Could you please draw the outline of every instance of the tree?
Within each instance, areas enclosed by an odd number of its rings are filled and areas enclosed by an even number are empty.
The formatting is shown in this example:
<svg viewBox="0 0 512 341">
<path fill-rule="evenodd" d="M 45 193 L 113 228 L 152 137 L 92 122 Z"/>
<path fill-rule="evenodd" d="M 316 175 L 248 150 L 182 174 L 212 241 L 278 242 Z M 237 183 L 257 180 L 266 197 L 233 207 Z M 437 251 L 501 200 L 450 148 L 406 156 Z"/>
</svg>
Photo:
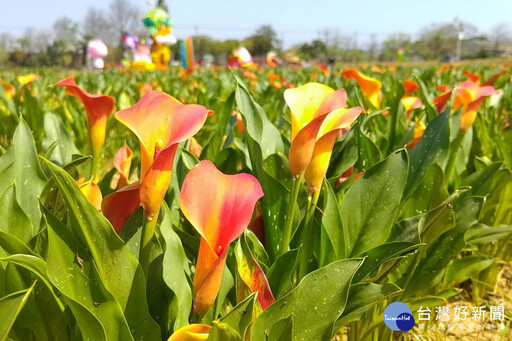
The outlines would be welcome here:
<svg viewBox="0 0 512 341">
<path fill-rule="evenodd" d="M 129 0 L 113 0 L 110 4 L 108 17 L 110 25 L 113 27 L 113 39 L 121 44 L 121 38 L 123 34 L 128 32 L 133 33 L 139 33 L 142 27 L 142 13 L 140 9 L 132 4 Z"/>
<path fill-rule="evenodd" d="M 248 37 L 246 41 L 249 49 L 253 55 L 264 55 L 268 52 L 276 48 L 281 43 L 277 37 L 277 32 L 269 25 L 263 25 L 258 28 L 252 36 Z"/>
<path fill-rule="evenodd" d="M 98 9 L 94 7 L 90 7 L 86 13 L 82 23 L 82 34 L 85 40 L 89 40 L 95 38 L 100 38 L 108 45 L 114 45 L 118 43 L 116 39 L 117 36 L 109 22 L 107 14 L 102 10 Z"/>
<path fill-rule="evenodd" d="M 512 40 L 512 31 L 509 24 L 507 23 L 499 23 L 492 28 L 491 33 L 491 41 L 492 41 L 494 45 L 494 50 L 499 51 L 502 44 L 511 40 Z"/>
<path fill-rule="evenodd" d="M 55 21 L 53 26 L 54 32 L 54 42 L 60 41 L 66 51 L 73 51 L 77 48 L 78 38 L 78 24 L 69 18 L 67 17 L 61 17 Z"/>
</svg>

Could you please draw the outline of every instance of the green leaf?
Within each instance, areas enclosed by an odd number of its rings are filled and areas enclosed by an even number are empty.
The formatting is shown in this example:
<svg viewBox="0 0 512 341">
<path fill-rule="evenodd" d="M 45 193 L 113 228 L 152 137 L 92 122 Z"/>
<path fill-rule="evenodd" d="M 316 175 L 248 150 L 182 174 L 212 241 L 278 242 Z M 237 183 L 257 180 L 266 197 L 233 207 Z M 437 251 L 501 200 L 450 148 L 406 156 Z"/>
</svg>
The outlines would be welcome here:
<svg viewBox="0 0 512 341">
<path fill-rule="evenodd" d="M 146 300 L 146 292 L 144 276 L 142 269 L 135 258 L 125 246 L 110 224 L 81 193 L 75 181 L 61 168 L 47 161 L 48 167 L 66 204 L 69 231 L 74 234 L 87 253 L 84 257 L 92 257 L 91 261 L 98 270 L 98 274 L 110 294 L 114 295 L 124 314 L 135 339 L 156 337 L 160 335 L 158 326 L 150 317 Z"/>
<path fill-rule="evenodd" d="M 264 194 L 263 198 L 260 200 L 264 222 L 267 246 L 270 258 L 275 259 L 280 253 L 279 249 L 281 240 L 282 230 L 286 219 L 285 215 L 287 204 L 288 189 L 281 183 L 266 172 L 263 165 L 266 158 L 271 155 L 277 152 L 284 154 L 284 147 L 280 132 L 268 119 L 260 106 L 253 100 L 243 82 L 235 76 L 237 80 L 238 84 L 236 91 L 236 103 L 243 117 L 246 130 L 246 135 L 248 148 L 251 160 L 252 171 L 260 183 Z"/>
<path fill-rule="evenodd" d="M 297 265 L 298 255 L 298 249 L 292 249 L 279 257 L 272 265 L 267 273 L 267 278 L 273 294 L 276 299 L 281 297 L 285 294 L 289 292 L 293 287 L 293 279 L 295 271 Z"/>
<path fill-rule="evenodd" d="M 445 111 L 444 113 L 437 116 L 428 124 L 424 133 L 420 141 L 409 153 L 409 173 L 404 192 L 404 197 L 408 196 L 414 192 L 421 182 L 421 180 L 429 168 L 436 160 L 440 153 L 444 152 L 448 149 L 449 143 L 450 131 L 448 123 L 449 112 Z"/>
<path fill-rule="evenodd" d="M 235 94 L 232 92 L 222 107 L 219 113 L 216 114 L 218 120 L 214 127 L 215 130 L 212 133 L 212 137 L 206 145 L 203 152 L 206 157 L 206 159 L 213 160 L 217 154 L 221 151 L 223 136 L 225 136 L 227 127 L 232 116 L 235 98 Z"/>
<path fill-rule="evenodd" d="M 29 289 L 21 291 L 16 292 L 6 296 L 0 299 L 0 315 L 2 318 L 2 323 L 0 323 L 0 340 L 4 341 L 8 339 L 11 330 L 17 318 L 24 306 L 32 292 L 35 285 L 35 281 L 34 283 Z"/>
<path fill-rule="evenodd" d="M 213 326 L 209 333 L 208 339 L 206 340 L 213 341 L 242 341 L 242 339 L 237 331 L 225 323 L 214 321 Z"/>
<path fill-rule="evenodd" d="M 163 279 L 165 283 L 174 294 L 175 296 L 173 299 L 178 308 L 177 316 L 174 322 L 174 331 L 188 324 L 188 319 L 192 305 L 192 293 L 190 285 L 189 272 L 189 264 L 181 241 L 177 234 L 173 231 L 171 220 L 171 211 L 165 204 L 162 209 L 165 213 L 164 218 L 160 225 L 160 230 L 165 241 L 166 246 L 164 254 L 163 265 Z"/>
<path fill-rule="evenodd" d="M 496 162 L 487 167 L 483 170 L 478 172 L 473 173 L 469 176 L 464 179 L 461 183 L 462 186 L 469 186 L 472 188 L 470 190 L 462 194 L 460 198 L 464 198 L 468 196 L 485 196 L 491 193 L 494 188 L 495 180 L 495 175 L 499 170 L 501 166 L 501 162 Z"/>
<path fill-rule="evenodd" d="M 360 320 L 364 315 L 368 311 L 378 303 L 383 300 L 398 294 L 402 291 L 399 287 L 392 283 L 386 283 L 382 285 L 371 283 L 361 283 L 350 286 L 349 296 L 345 310 L 340 318 L 336 323 L 334 331 L 339 330 L 344 325 L 350 322 Z"/>
<path fill-rule="evenodd" d="M 49 243 L 47 265 L 48 276 L 53 285 L 60 291 L 74 316 L 82 333 L 84 339 L 105 340 L 116 340 L 120 338 L 133 339 L 121 307 L 112 294 L 107 290 L 91 256 L 77 237 L 50 212 L 44 211 L 47 222 Z"/>
<path fill-rule="evenodd" d="M 345 255 L 356 255 L 371 249 L 383 243 L 389 235 L 402 195 L 407 175 L 407 155 L 405 150 L 399 150 L 371 168 L 350 187 L 343 198 L 341 204 L 341 216 L 347 239 Z"/>
<path fill-rule="evenodd" d="M 73 154 L 78 154 L 80 153 L 76 147 L 71 136 L 69 134 L 67 130 L 64 126 L 60 117 L 53 113 L 46 113 L 44 117 L 44 130 L 45 136 L 42 142 L 42 145 L 45 151 L 48 151 L 51 146 L 56 143 L 55 147 L 51 151 L 47 158 L 52 161 L 62 166 L 67 164 L 72 161 Z"/>
<path fill-rule="evenodd" d="M 28 217 L 33 227 L 38 228 L 40 223 L 41 215 L 38 198 L 42 191 L 46 183 L 46 179 L 40 167 L 33 137 L 27 124 L 22 118 L 13 136 L 13 144 L 9 151 L 0 158 L 0 193 L 3 192 L 16 181 L 16 197 L 21 207 Z"/>
<path fill-rule="evenodd" d="M 2 217 L 0 224 L 0 230 L 10 234 L 14 236 L 26 245 L 37 232 L 36 228 L 32 224 L 27 215 L 19 204 L 16 188 L 16 183 L 14 183 L 10 186 L 0 195 L 0 217 Z"/>
<path fill-rule="evenodd" d="M 278 300 L 257 317 L 251 330 L 251 341 L 264 340 L 274 324 L 293 315 L 293 340 L 330 340 L 332 336 L 334 323 L 344 311 L 348 294 L 349 287 L 353 276 L 361 264 L 362 260 L 347 259 L 334 262 L 305 276 L 296 288 Z"/>
<path fill-rule="evenodd" d="M 475 255 L 473 256 L 468 256 L 458 259 L 454 260 L 447 266 L 444 280 L 445 286 L 449 285 L 453 283 L 459 283 L 464 281 L 468 279 L 474 275 L 482 271 L 492 265 L 494 261 L 492 257 Z"/>
<path fill-rule="evenodd" d="M 357 129 L 355 135 L 358 147 L 359 147 L 358 154 L 357 168 L 364 172 L 369 169 L 375 164 L 380 161 L 381 157 L 380 151 L 373 141 L 366 136 L 360 129 Z"/>
<path fill-rule="evenodd" d="M 6 232 L 0 230 L 0 246 L 9 254 L 33 254 L 31 250 L 29 249 L 27 245 L 22 242 L 14 236 Z"/>
<path fill-rule="evenodd" d="M 334 252 L 336 260 L 342 259 L 346 257 L 345 250 L 345 240 L 349 238 L 343 234 L 348 232 L 342 226 L 342 221 L 337 198 L 330 184 L 326 181 L 324 181 L 324 199 L 323 214 L 321 222 L 323 228 L 328 236 Z"/>
<path fill-rule="evenodd" d="M 229 313 L 222 317 L 219 321 L 228 325 L 234 329 L 237 330 L 240 335 L 244 336 L 247 328 L 252 321 L 253 315 L 254 305 L 256 298 L 256 293 L 253 293 L 248 297 L 232 309 Z"/>
<path fill-rule="evenodd" d="M 42 259 L 36 256 L 31 255 L 27 254 L 15 254 L 4 258 L 0 258 L 0 261 L 9 262 L 22 267 L 30 271 L 38 277 L 48 289 L 57 303 L 63 312 L 64 308 L 61 301 L 57 296 L 49 279 L 46 268 L 46 262 Z"/>
<path fill-rule="evenodd" d="M 439 282 L 441 273 L 455 256 L 461 251 L 464 245 L 464 235 L 467 230 L 478 221 L 483 202 L 483 198 L 469 197 L 463 201 L 461 207 L 456 213 L 456 225 L 438 238 L 434 240 L 432 245 L 427 251 L 425 257 L 421 260 L 414 273 L 410 281 L 404 289 L 408 295 L 413 293 L 426 291 Z"/>
<path fill-rule="evenodd" d="M 484 224 L 479 223 L 472 226 L 466 231 L 465 236 L 465 240 L 468 245 L 473 247 L 478 248 L 488 243 L 496 242 L 506 238 L 512 233 L 512 226 L 503 225 L 495 226 L 488 226 Z"/>
<path fill-rule="evenodd" d="M 290 316 L 284 319 L 277 321 L 271 328 L 267 340 L 270 341 L 289 341 L 293 340 L 293 315 Z"/>
</svg>

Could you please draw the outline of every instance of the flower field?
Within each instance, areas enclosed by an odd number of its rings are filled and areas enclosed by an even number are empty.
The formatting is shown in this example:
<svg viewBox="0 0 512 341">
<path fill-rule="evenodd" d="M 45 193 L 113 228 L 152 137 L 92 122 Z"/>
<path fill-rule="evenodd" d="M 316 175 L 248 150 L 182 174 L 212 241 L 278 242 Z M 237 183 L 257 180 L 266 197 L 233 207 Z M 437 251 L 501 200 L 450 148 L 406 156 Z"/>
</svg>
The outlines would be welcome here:
<svg viewBox="0 0 512 341">
<path fill-rule="evenodd" d="M 97 73 L 38 70 L 6 70 L 0 73 L 0 336 L 0 340 L 348 340 L 370 340 L 458 338 L 454 330 L 428 330 L 435 320 L 422 321 L 420 312 L 461 303 L 490 311 L 493 306 L 504 306 L 504 314 L 490 323 L 493 328 L 474 332 L 472 337 L 502 340 L 511 338 L 512 296 L 499 284 L 512 278 L 512 64 L 500 62 L 486 65 L 393 65 L 346 68 L 309 67 L 199 68 L 193 71 L 137 72 L 113 70 Z M 392 302 L 403 302 L 410 308 L 417 324 L 406 334 L 389 329 L 383 319 L 384 309 Z"/>
</svg>

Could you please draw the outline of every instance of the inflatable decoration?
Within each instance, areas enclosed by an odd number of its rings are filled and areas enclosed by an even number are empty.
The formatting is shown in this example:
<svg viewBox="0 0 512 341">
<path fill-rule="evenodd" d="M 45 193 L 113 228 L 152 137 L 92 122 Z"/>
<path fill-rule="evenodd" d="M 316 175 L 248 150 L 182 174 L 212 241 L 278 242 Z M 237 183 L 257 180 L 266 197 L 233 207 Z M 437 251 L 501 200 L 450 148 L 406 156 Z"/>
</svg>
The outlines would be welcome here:
<svg viewBox="0 0 512 341">
<path fill-rule="evenodd" d="M 138 45 L 134 53 L 133 60 L 131 64 L 131 69 L 137 71 L 142 71 L 147 70 L 151 71 L 155 69 L 155 65 L 152 62 L 150 52 L 150 46 L 145 41 L 141 40 Z"/>
<path fill-rule="evenodd" d="M 166 70 L 170 59 L 171 52 L 169 46 L 176 43 L 176 38 L 171 34 L 172 26 L 172 22 L 165 8 L 165 3 L 161 0 L 158 6 L 150 10 L 143 18 L 143 22 L 150 34 L 152 39 L 151 54 L 152 60 L 158 70 Z"/>
<path fill-rule="evenodd" d="M 180 44 L 180 55 L 182 63 L 183 69 L 188 73 L 192 72 L 194 70 L 195 66 L 194 59 L 193 46 L 192 37 L 188 36 L 185 41 L 181 41 Z"/>
<path fill-rule="evenodd" d="M 253 61 L 252 57 L 250 53 L 245 47 L 241 46 L 240 47 L 236 49 L 233 51 L 233 55 L 240 66 L 245 67 L 251 67 L 255 65 Z"/>
<path fill-rule="evenodd" d="M 108 51 L 106 44 L 100 39 L 93 39 L 88 42 L 86 51 L 88 59 L 92 59 L 92 70 L 102 70 L 104 67 L 104 63 L 103 58 L 107 57 Z"/>
</svg>

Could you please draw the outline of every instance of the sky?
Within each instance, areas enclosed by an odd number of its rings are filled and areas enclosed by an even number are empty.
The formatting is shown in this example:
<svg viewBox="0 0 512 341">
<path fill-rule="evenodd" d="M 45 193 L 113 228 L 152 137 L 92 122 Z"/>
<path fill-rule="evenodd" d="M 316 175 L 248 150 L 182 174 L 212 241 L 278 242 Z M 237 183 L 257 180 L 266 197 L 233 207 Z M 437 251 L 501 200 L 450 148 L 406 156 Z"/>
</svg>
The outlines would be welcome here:
<svg viewBox="0 0 512 341">
<path fill-rule="evenodd" d="M 378 40 L 382 40 L 391 34 L 401 32 L 408 33 L 414 37 L 424 28 L 434 24 L 452 22 L 456 19 L 473 24 L 483 33 L 489 33 L 496 24 L 508 22 L 512 29 L 512 0 L 368 0 L 272 0 L 233 1 L 223 0 L 167 0 L 169 11 L 174 22 L 173 32 L 179 39 L 191 34 L 206 34 L 218 39 L 234 38 L 238 39 L 248 36 L 260 25 L 269 24 L 273 26 L 283 41 L 285 47 L 301 42 L 318 38 L 320 31 L 327 28 L 355 38 L 360 42 L 369 41 L 372 35 Z M 17 36 L 22 34 L 24 29 L 29 27 L 49 29 L 55 20 L 64 15 L 80 23 L 90 5 L 107 11 L 110 0 L 0 0 L 0 32 L 9 32 Z M 142 10 L 150 9 L 146 0 L 130 0 Z"/>
</svg>

